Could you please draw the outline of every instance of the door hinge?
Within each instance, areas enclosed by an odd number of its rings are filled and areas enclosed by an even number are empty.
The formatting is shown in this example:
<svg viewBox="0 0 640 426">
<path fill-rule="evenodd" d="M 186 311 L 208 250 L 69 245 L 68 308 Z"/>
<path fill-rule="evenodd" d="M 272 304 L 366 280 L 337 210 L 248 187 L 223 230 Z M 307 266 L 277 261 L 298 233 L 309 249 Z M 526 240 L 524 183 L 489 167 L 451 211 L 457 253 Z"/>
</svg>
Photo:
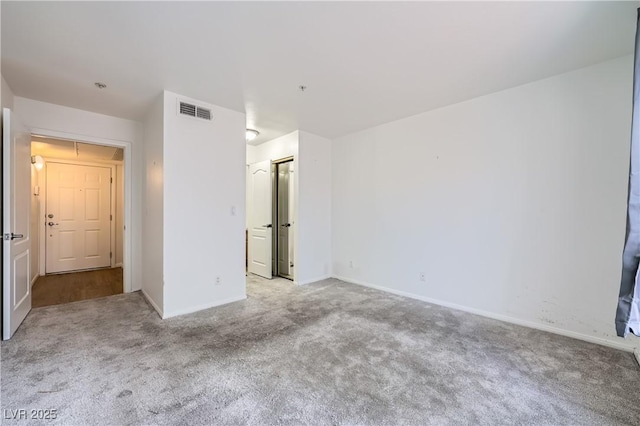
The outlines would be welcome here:
<svg viewBox="0 0 640 426">
<path fill-rule="evenodd" d="M 110 181 L 110 183 L 113 183 L 113 179 L 111 176 Z"/>
<path fill-rule="evenodd" d="M 110 213 L 110 219 L 112 222 L 113 218 L 113 217 Z"/>
<path fill-rule="evenodd" d="M 110 252 L 110 260 L 112 257 L 112 252 Z"/>
</svg>

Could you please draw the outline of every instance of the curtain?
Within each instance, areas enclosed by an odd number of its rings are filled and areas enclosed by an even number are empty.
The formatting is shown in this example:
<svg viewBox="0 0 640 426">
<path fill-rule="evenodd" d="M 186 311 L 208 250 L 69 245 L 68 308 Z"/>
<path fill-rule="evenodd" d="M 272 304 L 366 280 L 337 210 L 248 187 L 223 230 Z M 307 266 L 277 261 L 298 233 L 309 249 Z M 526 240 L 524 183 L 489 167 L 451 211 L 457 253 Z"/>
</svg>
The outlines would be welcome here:
<svg viewBox="0 0 640 426">
<path fill-rule="evenodd" d="M 627 226 L 626 239 L 623 254 L 623 263 L 621 283 L 616 319 L 616 331 L 618 336 L 625 337 L 630 332 L 640 336 L 640 277 L 638 269 L 640 261 L 640 25 L 640 9 L 638 9 L 638 19 L 636 29 L 634 74 L 633 103 L 631 142 L 631 152 L 629 186 Z"/>
</svg>

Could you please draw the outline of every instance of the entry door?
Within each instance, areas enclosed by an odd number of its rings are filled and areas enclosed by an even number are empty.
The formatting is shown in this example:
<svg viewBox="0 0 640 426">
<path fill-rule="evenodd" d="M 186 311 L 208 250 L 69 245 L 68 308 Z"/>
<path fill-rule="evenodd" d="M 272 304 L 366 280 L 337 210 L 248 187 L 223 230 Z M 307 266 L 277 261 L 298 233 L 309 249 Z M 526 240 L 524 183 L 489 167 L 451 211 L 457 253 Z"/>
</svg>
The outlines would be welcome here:
<svg viewBox="0 0 640 426">
<path fill-rule="evenodd" d="M 87 166 L 48 162 L 46 168 L 46 273 L 65 272 L 104 267 L 109 267 L 111 263 L 111 167 Z"/>
<path fill-rule="evenodd" d="M 249 166 L 249 177 L 250 181 L 249 188 L 249 235 L 248 248 L 249 254 L 248 271 L 271 280 L 272 276 L 272 195 L 271 172 L 271 160 L 253 164 Z"/>
<path fill-rule="evenodd" d="M 31 157 L 30 152 L 31 136 L 26 129 L 11 110 L 6 107 L 3 111 L 3 294 L 3 325 L 2 336 L 3 340 L 10 339 L 31 309 L 30 264 L 30 232 L 29 225 L 30 217 Z"/>
</svg>

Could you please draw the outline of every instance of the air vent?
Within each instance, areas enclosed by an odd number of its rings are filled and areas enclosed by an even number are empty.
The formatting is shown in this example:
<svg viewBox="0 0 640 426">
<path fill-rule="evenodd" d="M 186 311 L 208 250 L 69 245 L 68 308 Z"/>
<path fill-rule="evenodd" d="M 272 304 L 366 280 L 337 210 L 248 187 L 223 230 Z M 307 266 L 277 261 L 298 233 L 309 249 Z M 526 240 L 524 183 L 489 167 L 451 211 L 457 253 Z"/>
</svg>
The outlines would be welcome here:
<svg viewBox="0 0 640 426">
<path fill-rule="evenodd" d="M 180 114 L 192 117 L 206 120 L 211 121 L 212 119 L 212 113 L 210 109 L 205 108 L 188 103 L 184 102 L 179 102 L 179 108 Z"/>
<path fill-rule="evenodd" d="M 192 104 L 189 104 L 184 102 L 180 102 L 180 114 L 187 115 L 193 117 L 197 116 L 196 115 L 196 106 Z"/>
<path fill-rule="evenodd" d="M 211 120 L 211 111 L 208 109 L 197 107 L 197 117 L 203 119 L 207 120 Z"/>
<path fill-rule="evenodd" d="M 112 155 L 112 160 L 118 161 L 122 161 L 124 157 L 124 152 L 122 148 L 117 148 L 114 152 L 113 157 Z"/>
</svg>

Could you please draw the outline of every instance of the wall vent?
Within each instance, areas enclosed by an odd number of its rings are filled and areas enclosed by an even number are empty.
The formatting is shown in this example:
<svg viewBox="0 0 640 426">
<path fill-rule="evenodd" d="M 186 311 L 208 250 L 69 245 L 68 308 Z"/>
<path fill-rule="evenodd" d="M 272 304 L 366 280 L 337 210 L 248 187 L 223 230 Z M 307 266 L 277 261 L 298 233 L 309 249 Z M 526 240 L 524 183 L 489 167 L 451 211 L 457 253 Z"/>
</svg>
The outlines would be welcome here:
<svg viewBox="0 0 640 426">
<path fill-rule="evenodd" d="M 196 118 L 207 120 L 209 121 L 212 120 L 212 114 L 210 109 L 205 108 L 192 104 L 185 102 L 179 101 L 179 110 L 180 114 Z"/>
<path fill-rule="evenodd" d="M 203 119 L 207 120 L 211 120 L 211 111 L 208 109 L 197 107 L 197 117 Z"/>
</svg>

